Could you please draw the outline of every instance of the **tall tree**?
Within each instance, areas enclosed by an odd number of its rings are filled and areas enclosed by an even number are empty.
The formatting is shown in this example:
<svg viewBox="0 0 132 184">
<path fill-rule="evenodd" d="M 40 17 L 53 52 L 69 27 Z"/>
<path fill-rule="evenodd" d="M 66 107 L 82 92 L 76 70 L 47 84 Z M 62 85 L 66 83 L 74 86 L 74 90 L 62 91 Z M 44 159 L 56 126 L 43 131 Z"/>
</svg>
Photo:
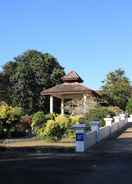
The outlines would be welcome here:
<svg viewBox="0 0 132 184">
<path fill-rule="evenodd" d="M 40 92 L 41 92 L 43 88 L 48 88 L 54 86 L 54 85 L 62 82 L 61 78 L 64 74 L 64 69 L 58 62 L 55 57 L 47 53 L 42 53 L 35 50 L 28 50 L 21 55 L 17 56 L 13 61 L 6 64 L 3 69 L 3 74 L 6 78 L 8 81 L 8 93 L 10 97 L 9 102 L 13 105 L 18 105 L 24 108 L 26 112 L 30 113 L 35 112 L 39 110 L 43 110 L 46 111 L 47 109 L 47 101 L 48 100 L 43 97 L 41 97 Z"/>
<path fill-rule="evenodd" d="M 5 81 L 4 75 L 1 73 L 0 74 L 0 101 L 5 101 L 6 99 L 6 94 Z"/>
<path fill-rule="evenodd" d="M 108 73 L 105 80 L 103 81 L 104 85 L 102 87 L 103 91 L 103 96 L 106 101 L 111 105 L 118 106 L 122 109 L 125 110 L 126 105 L 130 94 L 129 95 L 130 84 L 129 80 L 125 75 L 125 71 L 124 71 L 120 68 L 112 72 Z"/>
</svg>

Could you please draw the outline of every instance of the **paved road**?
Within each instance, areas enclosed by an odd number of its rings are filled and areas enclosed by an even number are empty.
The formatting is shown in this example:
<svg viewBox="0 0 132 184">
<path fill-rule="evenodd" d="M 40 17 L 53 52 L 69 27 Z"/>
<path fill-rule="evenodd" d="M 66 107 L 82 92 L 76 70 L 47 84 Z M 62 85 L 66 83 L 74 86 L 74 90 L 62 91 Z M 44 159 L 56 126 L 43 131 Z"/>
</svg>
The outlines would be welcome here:
<svg viewBox="0 0 132 184">
<path fill-rule="evenodd" d="M 90 150 L 88 153 L 80 155 L 74 154 L 64 155 L 66 154 L 49 154 L 37 153 L 37 155 L 27 155 L 27 157 L 23 158 L 20 156 L 14 157 L 8 155 L 8 159 L 5 154 L 5 156 L 0 158 L 0 183 L 3 184 L 30 184 L 30 183 L 34 184 L 39 183 L 50 184 L 68 184 L 72 183 L 81 184 L 112 184 L 116 183 L 121 184 L 132 184 L 132 124 L 129 124 L 126 130 L 120 135 L 114 138 L 110 139 L 99 145 Z"/>
</svg>

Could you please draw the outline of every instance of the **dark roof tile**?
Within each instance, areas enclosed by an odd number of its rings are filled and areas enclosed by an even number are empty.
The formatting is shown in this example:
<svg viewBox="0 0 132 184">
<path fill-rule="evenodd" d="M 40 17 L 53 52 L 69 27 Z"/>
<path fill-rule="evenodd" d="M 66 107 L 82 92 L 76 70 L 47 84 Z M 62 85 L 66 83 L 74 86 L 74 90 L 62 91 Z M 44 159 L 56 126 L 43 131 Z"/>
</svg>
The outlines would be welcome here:
<svg viewBox="0 0 132 184">
<path fill-rule="evenodd" d="M 93 96 L 97 96 L 97 93 L 93 90 L 86 87 L 79 83 L 62 83 L 64 84 L 60 84 L 48 89 L 42 91 L 41 94 L 42 95 L 46 95 L 59 94 L 63 95 L 64 94 L 82 94 L 80 93 L 85 94 L 89 94 Z"/>
</svg>

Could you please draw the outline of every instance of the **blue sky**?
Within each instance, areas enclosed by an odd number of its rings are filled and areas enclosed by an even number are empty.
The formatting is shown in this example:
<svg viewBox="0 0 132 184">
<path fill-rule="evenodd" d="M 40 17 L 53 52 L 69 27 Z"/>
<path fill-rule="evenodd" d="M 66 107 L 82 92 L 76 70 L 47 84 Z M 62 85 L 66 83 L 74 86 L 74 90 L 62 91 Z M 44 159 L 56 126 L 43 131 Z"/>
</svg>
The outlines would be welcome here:
<svg viewBox="0 0 132 184">
<path fill-rule="evenodd" d="M 28 49 L 36 49 L 43 52 L 48 52 L 54 55 L 65 68 L 67 72 L 72 69 L 78 72 L 84 80 L 86 85 L 97 90 L 102 85 L 101 81 L 105 78 L 106 74 L 111 71 L 120 67 L 125 70 L 128 77 L 132 80 L 132 6 L 132 0 L 24 0 L 20 1 L 16 0 L 0 0 L 0 67 L 6 62 Z"/>
</svg>

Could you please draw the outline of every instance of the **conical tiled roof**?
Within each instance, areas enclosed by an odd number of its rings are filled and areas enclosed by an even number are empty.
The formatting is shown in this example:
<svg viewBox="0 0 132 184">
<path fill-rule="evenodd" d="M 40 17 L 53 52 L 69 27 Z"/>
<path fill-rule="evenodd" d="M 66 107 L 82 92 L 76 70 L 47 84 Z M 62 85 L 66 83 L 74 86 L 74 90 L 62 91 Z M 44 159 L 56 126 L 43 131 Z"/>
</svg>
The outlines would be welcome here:
<svg viewBox="0 0 132 184">
<path fill-rule="evenodd" d="M 65 95 L 80 94 L 88 94 L 92 96 L 96 97 L 99 95 L 93 90 L 88 88 L 81 84 L 79 83 L 83 82 L 83 81 L 79 75 L 74 71 L 69 72 L 66 76 L 65 74 L 64 78 L 63 76 L 62 79 L 64 83 L 60 84 L 57 85 L 48 89 L 43 90 L 41 93 L 41 95 L 50 95 L 58 97 L 61 97 Z"/>
<path fill-rule="evenodd" d="M 62 78 L 63 82 L 79 82 L 79 83 L 83 82 L 82 78 L 74 71 L 70 71 L 68 74 L 63 77 Z"/>
<path fill-rule="evenodd" d="M 74 94 L 90 94 L 92 96 L 98 96 L 98 94 L 93 90 L 88 88 L 81 84 L 77 83 L 63 83 L 58 85 L 57 85 L 53 87 L 42 91 L 41 94 L 42 95 L 52 95 L 54 96 L 55 94 L 59 95 Z"/>
</svg>

